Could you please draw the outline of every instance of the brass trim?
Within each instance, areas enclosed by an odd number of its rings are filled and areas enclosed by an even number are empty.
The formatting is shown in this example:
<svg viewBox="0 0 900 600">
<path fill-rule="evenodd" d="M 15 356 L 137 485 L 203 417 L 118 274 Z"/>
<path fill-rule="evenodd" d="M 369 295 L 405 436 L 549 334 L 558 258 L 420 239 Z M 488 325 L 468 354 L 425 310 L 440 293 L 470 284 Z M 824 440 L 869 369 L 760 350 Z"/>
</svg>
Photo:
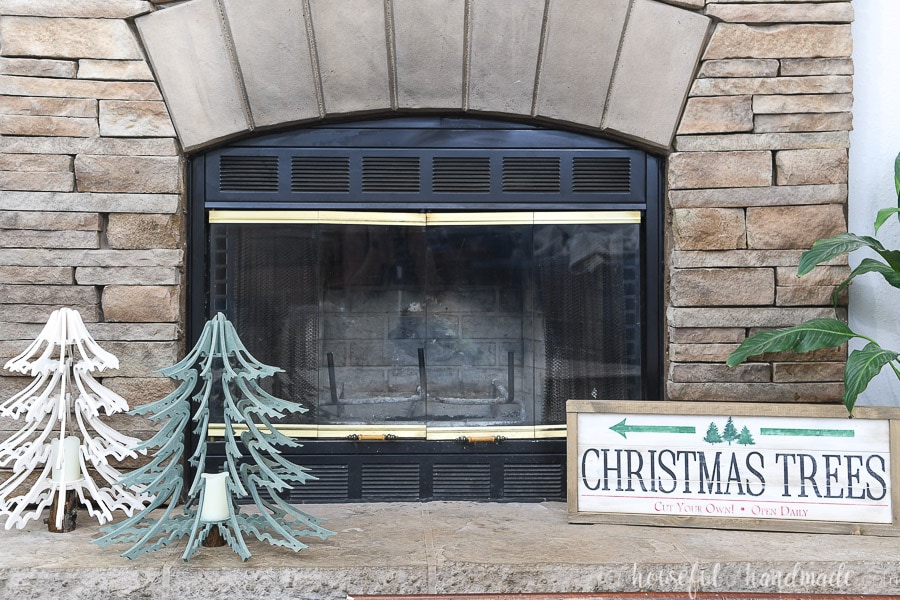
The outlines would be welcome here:
<svg viewBox="0 0 900 600">
<path fill-rule="evenodd" d="M 352 435 L 357 435 L 369 437 L 373 435 L 393 436 L 400 439 L 422 439 L 426 437 L 426 427 L 420 424 L 408 425 L 368 424 L 364 425 L 318 425 L 318 438 L 342 439 Z"/>
<path fill-rule="evenodd" d="M 310 211 L 210 210 L 209 215 L 209 223 L 308 224 L 338 224 L 392 226 L 426 226 L 426 215 L 417 213 L 358 211 Z"/>
<path fill-rule="evenodd" d="M 568 429 L 566 424 L 554 424 L 556 425 L 535 426 L 535 439 L 544 439 L 563 438 L 567 437 L 567 433 Z"/>
<path fill-rule="evenodd" d="M 356 435 L 368 437 L 373 436 L 390 436 L 400 439 L 424 439 L 426 435 L 426 427 L 422 425 L 384 425 L 378 424 L 356 425 L 320 425 L 298 424 L 279 424 L 275 426 L 276 430 L 284 435 L 291 437 L 310 439 L 345 439 L 352 435 Z M 225 434 L 225 423 L 212 423 L 208 426 L 207 433 L 208 437 L 215 438 L 222 438 Z M 232 424 L 236 435 L 248 430 L 247 426 L 243 424 Z M 266 427 L 260 427 L 261 431 L 266 431 Z"/>
<path fill-rule="evenodd" d="M 556 224 L 629 224 L 641 222 L 641 211 L 576 211 L 554 212 L 505 212 L 423 213 L 356 211 L 310 211 L 210 210 L 209 223 L 226 224 L 255 223 L 260 224 L 336 224 L 390 226 L 420 226 L 509 225 Z"/>
<path fill-rule="evenodd" d="M 319 211 L 320 218 L 319 222 L 327 224 L 336 224 L 394 226 L 414 226 L 425 227 L 427 219 L 425 214 L 419 213 L 389 212 L 349 211 Z"/>
<path fill-rule="evenodd" d="M 535 212 L 534 224 L 581 224 L 585 223 L 592 224 L 640 224 L 642 219 L 641 211 L 588 211 L 584 212 L 572 211 L 564 212 Z"/>
<path fill-rule="evenodd" d="M 427 213 L 427 225 L 431 226 L 478 225 L 520 225 L 543 224 L 620 224 L 641 223 L 641 211 L 566 211 L 562 212 L 500 212 L 480 213 L 476 212 L 456 213 Z"/>
<path fill-rule="evenodd" d="M 356 435 L 363 439 L 370 439 L 374 437 L 389 437 L 400 439 L 454 440 L 463 436 L 498 436 L 508 439 L 543 439 L 564 438 L 566 434 L 566 425 L 486 427 L 429 427 L 423 424 L 401 425 L 372 424 L 358 425 L 320 425 L 298 424 L 280 424 L 275 426 L 278 432 L 290 437 L 312 439 L 346 439 L 350 436 Z M 225 434 L 225 423 L 212 423 L 208 426 L 207 435 L 212 438 L 222 438 Z M 245 424 L 233 424 L 234 434 L 239 434 L 249 429 Z M 266 431 L 266 427 L 260 427 L 261 431 Z"/>
<path fill-rule="evenodd" d="M 209 210 L 209 223 L 308 223 L 313 224 L 318 222 L 319 216 L 318 211 L 253 211 L 231 210 Z"/>
<path fill-rule="evenodd" d="M 530 225 L 534 223 L 534 213 L 530 212 L 467 212 L 463 213 L 427 213 L 427 226 L 455 226 L 478 225 Z"/>
<path fill-rule="evenodd" d="M 428 427 L 426 440 L 444 441 L 455 440 L 461 437 L 499 437 L 507 439 L 541 439 L 564 438 L 566 434 L 566 425 L 549 425 L 545 426 L 510 426 L 488 427 Z"/>
</svg>

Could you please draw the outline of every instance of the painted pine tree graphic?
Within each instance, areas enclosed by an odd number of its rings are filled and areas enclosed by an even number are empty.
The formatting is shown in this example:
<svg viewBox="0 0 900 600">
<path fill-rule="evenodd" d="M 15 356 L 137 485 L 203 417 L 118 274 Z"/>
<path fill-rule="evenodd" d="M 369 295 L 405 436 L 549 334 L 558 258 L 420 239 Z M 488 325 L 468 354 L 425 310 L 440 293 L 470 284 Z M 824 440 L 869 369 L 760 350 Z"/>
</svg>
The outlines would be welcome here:
<svg viewBox="0 0 900 600">
<path fill-rule="evenodd" d="M 748 445 L 755 445 L 755 441 L 748 428 L 744 426 L 741 431 L 738 437 L 737 442 L 738 444 L 747 446 Z"/>
<path fill-rule="evenodd" d="M 732 417 L 728 417 L 726 424 L 722 432 L 722 439 L 730 445 L 734 441 L 738 439 L 739 435 L 737 430 L 734 424 Z"/>
<path fill-rule="evenodd" d="M 719 432 L 718 428 L 714 422 L 711 422 L 707 430 L 706 436 L 702 439 L 707 442 L 713 444 L 717 443 L 721 443 L 723 439 Z"/>
</svg>

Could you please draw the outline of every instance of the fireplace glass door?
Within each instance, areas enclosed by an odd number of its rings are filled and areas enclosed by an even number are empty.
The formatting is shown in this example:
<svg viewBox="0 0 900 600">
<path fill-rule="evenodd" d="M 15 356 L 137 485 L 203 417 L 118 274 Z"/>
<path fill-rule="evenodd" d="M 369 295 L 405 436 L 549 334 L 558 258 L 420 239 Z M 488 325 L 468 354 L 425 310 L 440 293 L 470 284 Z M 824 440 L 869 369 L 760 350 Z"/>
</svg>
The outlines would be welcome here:
<svg viewBox="0 0 900 600">
<path fill-rule="evenodd" d="M 335 438 L 378 436 L 401 438 L 458 439 L 463 436 L 531 439 L 564 435 L 565 401 L 571 398 L 634 399 L 642 398 L 641 297 L 641 215 L 640 211 L 488 212 L 214 211 L 209 216 L 211 311 L 227 314 L 250 352 L 258 359 L 284 370 L 264 383 L 272 394 L 301 403 L 309 411 L 281 427 L 298 437 Z"/>
</svg>

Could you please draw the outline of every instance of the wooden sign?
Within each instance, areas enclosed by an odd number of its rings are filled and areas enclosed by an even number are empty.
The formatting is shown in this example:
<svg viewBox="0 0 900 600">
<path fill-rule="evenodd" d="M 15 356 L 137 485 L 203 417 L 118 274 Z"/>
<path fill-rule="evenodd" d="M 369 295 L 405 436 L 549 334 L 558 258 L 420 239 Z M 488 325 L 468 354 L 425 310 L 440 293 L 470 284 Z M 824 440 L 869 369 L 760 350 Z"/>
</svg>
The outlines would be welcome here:
<svg viewBox="0 0 900 600">
<path fill-rule="evenodd" d="M 597 401 L 568 401 L 568 508 L 570 523 L 618 523 L 696 527 L 900 535 L 900 460 L 900 409 L 884 407 L 857 407 L 850 419 L 842 406 L 767 404 Z"/>
</svg>

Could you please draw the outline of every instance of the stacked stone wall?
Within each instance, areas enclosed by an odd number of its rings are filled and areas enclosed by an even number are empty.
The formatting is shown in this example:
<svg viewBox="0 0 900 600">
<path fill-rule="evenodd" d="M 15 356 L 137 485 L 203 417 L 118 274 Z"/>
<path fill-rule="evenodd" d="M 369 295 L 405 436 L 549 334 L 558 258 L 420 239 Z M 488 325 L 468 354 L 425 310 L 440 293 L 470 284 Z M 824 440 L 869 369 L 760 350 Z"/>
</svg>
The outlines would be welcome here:
<svg viewBox="0 0 900 600">
<path fill-rule="evenodd" d="M 826 350 L 805 355 L 778 355 L 731 369 L 723 361 L 747 335 L 761 329 L 794 325 L 808 318 L 834 315 L 830 296 L 847 273 L 845 262 L 819 268 L 801 279 L 796 276 L 799 257 L 816 240 L 846 230 L 849 132 L 852 122 L 851 2 L 767 2 L 721 0 L 686 2 L 718 20 L 690 92 L 668 164 L 669 251 L 668 308 L 668 398 L 675 400 L 703 400 L 831 402 L 841 399 L 845 351 Z"/>
<path fill-rule="evenodd" d="M 247 5 L 227 0 L 218 4 L 232 12 L 228 40 L 239 51 L 223 62 L 228 78 L 243 71 L 242 96 L 234 106 L 186 104 L 210 121 L 209 129 L 189 112 L 182 122 L 192 148 L 211 147 L 220 139 L 218 110 L 235 112 L 227 135 L 247 135 L 255 126 L 275 127 L 365 111 L 367 117 L 407 110 L 459 113 L 469 111 L 550 122 L 588 132 L 631 139 L 655 152 L 667 154 L 667 397 L 674 400 L 837 401 L 845 352 L 782 357 L 729 369 L 723 360 L 748 333 L 833 313 L 829 295 L 847 272 L 844 263 L 824 267 L 799 280 L 795 275 L 799 256 L 814 240 L 846 229 L 848 135 L 852 106 L 851 3 L 838 1 L 674 0 L 666 3 L 713 19 L 713 27 L 671 146 L 665 148 L 671 126 L 624 112 L 633 106 L 619 96 L 657 61 L 641 53 L 634 31 L 651 27 L 658 2 L 635 0 L 629 36 L 618 48 L 629 56 L 603 71 L 607 79 L 614 68 L 618 78 L 597 95 L 579 73 L 579 53 L 587 46 L 573 33 L 582 25 L 606 32 L 608 23 L 573 18 L 568 8 L 590 9 L 590 0 L 511 3 L 511 12 L 483 0 L 413 2 L 360 0 L 352 21 L 375 39 L 363 49 L 384 48 L 389 67 L 361 79 L 343 67 L 359 57 L 321 52 L 311 67 L 321 70 L 326 59 L 334 59 L 333 70 L 312 77 L 304 107 L 293 89 L 285 105 L 267 78 L 254 78 L 254 60 L 265 66 L 273 55 L 247 52 L 242 24 L 263 27 L 265 10 L 246 22 L 236 20 Z M 136 16 L 210 4 L 207 0 L 192 0 L 163 9 L 143 0 L 0 0 L 0 361 L 24 349 L 55 307 L 78 308 L 99 343 L 121 357 L 121 368 L 103 381 L 135 406 L 163 396 L 171 384 L 153 372 L 176 361 L 183 352 L 185 278 L 185 156 L 137 32 Z M 535 77 L 516 87 L 479 62 L 507 49 L 484 45 L 471 19 L 501 23 L 529 11 L 539 11 L 527 33 L 535 52 L 516 55 L 506 73 L 530 73 Z M 315 30 L 317 44 L 353 50 L 327 29 L 331 3 L 296 1 Z M 442 54 L 408 24 L 423 9 L 444 12 Z M 0 398 L 21 390 L 28 379 L 2 373 Z M 347 82 L 388 90 L 387 95 L 357 90 Z M 435 72 L 428 78 L 418 57 L 429 57 Z M 266 52 L 285 49 L 266 37 Z M 176 58 L 187 66 L 192 60 L 179 49 Z M 678 103 L 677 86 L 663 90 Z M 465 70 L 454 65 L 468 51 Z M 637 106 L 653 94 L 634 95 Z M 646 122 L 657 128 L 645 134 L 640 128 Z M 706 25 L 691 21 L 694 35 Z M 288 10 L 290 1 L 269 2 Z M 370 12 L 375 25 L 360 20 Z"/>
<path fill-rule="evenodd" d="M 0 5 L 0 365 L 26 348 L 56 307 L 77 308 L 97 342 L 120 358 L 120 369 L 100 374 L 104 385 L 122 395 L 133 407 L 161 397 L 171 389 L 170 382 L 153 372 L 176 361 L 182 352 L 184 277 L 184 162 L 168 112 L 129 20 L 154 9 L 151 3 L 138 0 L 85 0 L 70 3 L 53 0 L 4 0 Z M 0 380 L 0 397 L 5 399 L 24 388 L 31 378 L 4 373 Z M 116 426 L 141 436 L 149 424 L 119 415 Z M 21 425 L 3 421 L 0 429 L 18 429 Z"/>
</svg>

